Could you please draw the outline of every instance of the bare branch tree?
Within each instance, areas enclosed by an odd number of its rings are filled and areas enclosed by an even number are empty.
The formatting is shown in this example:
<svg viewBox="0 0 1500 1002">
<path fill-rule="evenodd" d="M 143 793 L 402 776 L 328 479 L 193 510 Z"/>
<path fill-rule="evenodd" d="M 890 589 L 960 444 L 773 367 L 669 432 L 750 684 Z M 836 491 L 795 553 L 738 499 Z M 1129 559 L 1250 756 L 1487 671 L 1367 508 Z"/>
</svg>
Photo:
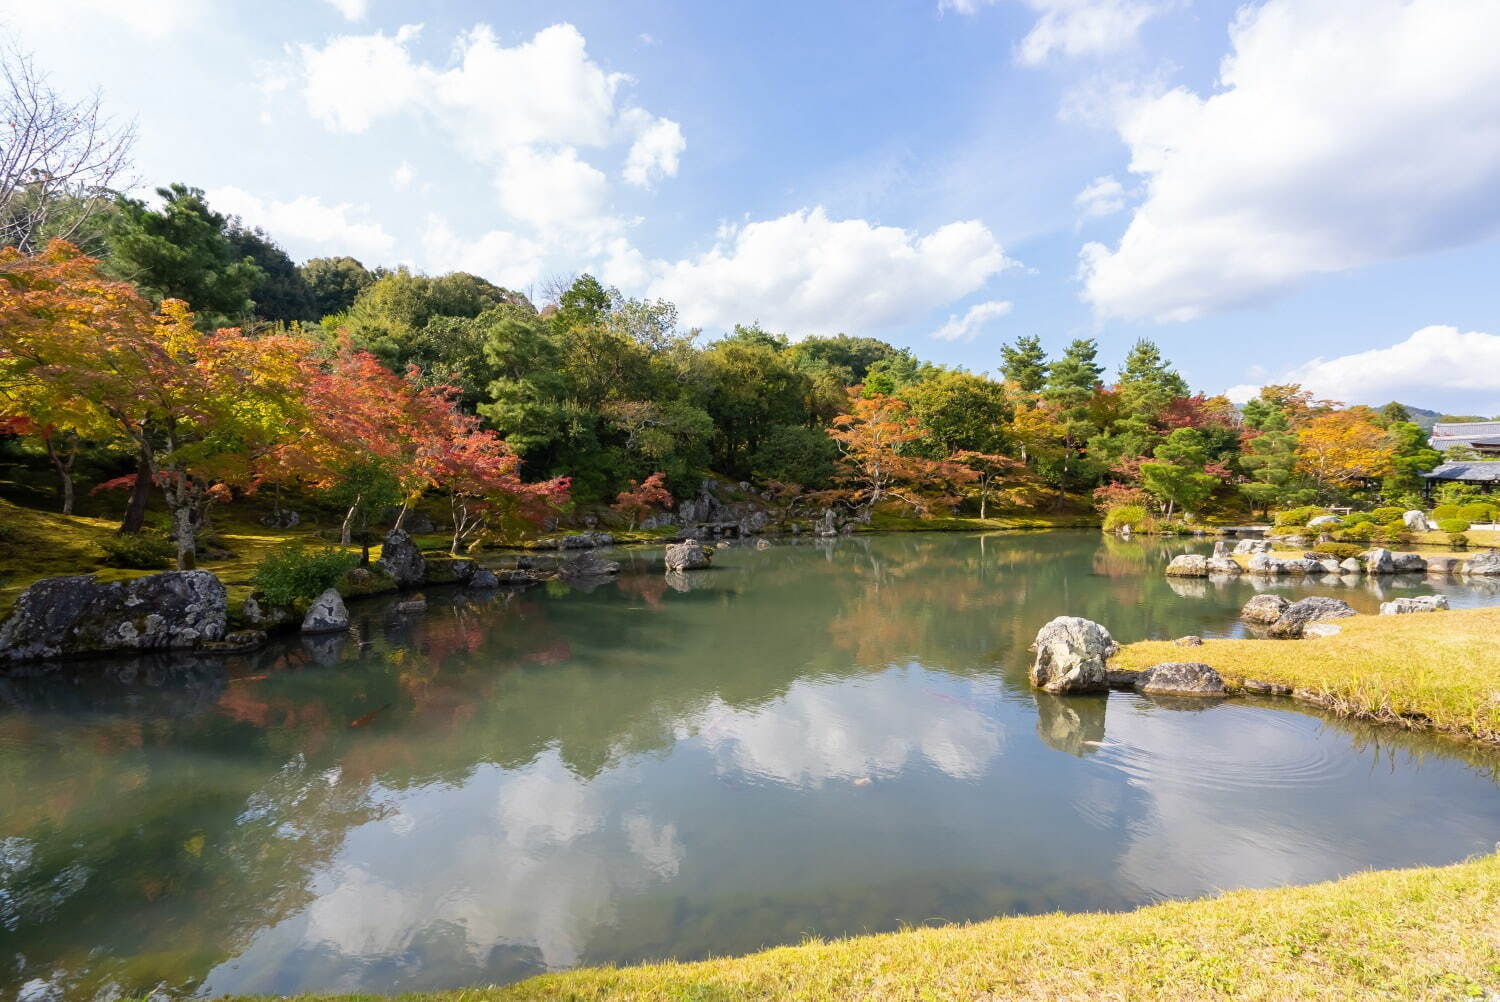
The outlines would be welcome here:
<svg viewBox="0 0 1500 1002">
<path fill-rule="evenodd" d="M 109 202 L 119 189 L 132 187 L 130 153 L 137 135 L 134 121 L 118 124 L 104 114 L 100 92 L 78 101 L 68 101 L 51 88 L 45 74 L 37 70 L 31 56 L 12 39 L 0 39 L 0 246 L 15 246 L 26 253 L 35 253 L 43 241 L 53 238 L 73 239 L 92 215 Z"/>
<path fill-rule="evenodd" d="M 560 304 L 561 298 L 572 286 L 576 282 L 578 275 L 574 273 L 553 273 L 541 279 L 541 300 L 536 304 L 539 306 Z"/>
</svg>

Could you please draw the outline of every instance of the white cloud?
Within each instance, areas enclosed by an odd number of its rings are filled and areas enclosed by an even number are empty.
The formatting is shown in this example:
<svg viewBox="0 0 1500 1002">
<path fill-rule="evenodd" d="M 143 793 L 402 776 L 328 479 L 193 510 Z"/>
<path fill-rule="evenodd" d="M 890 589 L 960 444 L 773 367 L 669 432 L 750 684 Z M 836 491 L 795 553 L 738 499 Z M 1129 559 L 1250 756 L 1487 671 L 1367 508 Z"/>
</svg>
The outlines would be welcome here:
<svg viewBox="0 0 1500 1002">
<path fill-rule="evenodd" d="M 348 21 L 355 22 L 363 20 L 368 12 L 368 0 L 325 0 L 328 4 L 334 8 Z"/>
<path fill-rule="evenodd" d="M 1233 50 L 1220 67 L 1221 90 L 1205 98 L 1184 88 L 1121 104 L 1116 125 L 1132 152 L 1131 171 L 1148 177 L 1147 194 L 1116 249 L 1090 243 L 1080 252 L 1084 295 L 1099 315 L 1177 321 L 1265 300 L 1307 276 L 1474 242 L 1500 229 L 1500 61 L 1494 58 L 1492 40 L 1500 35 L 1500 4 L 1415 0 L 1272 0 L 1243 10 L 1231 29 Z"/>
<path fill-rule="evenodd" d="M 495 182 L 502 207 L 514 217 L 544 229 L 553 227 L 584 228 L 599 221 L 608 193 L 608 181 L 602 172 L 579 159 L 575 150 L 568 148 L 550 152 L 540 152 L 528 147 L 520 147 L 508 152 L 501 163 Z"/>
<path fill-rule="evenodd" d="M 957 314 L 951 315 L 946 323 L 931 334 L 933 338 L 946 341 L 971 340 L 988 321 L 1007 315 L 1012 311 L 1012 304 L 1008 301 L 988 301 L 971 306 L 961 317 Z"/>
<path fill-rule="evenodd" d="M 648 295 L 675 301 L 687 323 L 716 329 L 756 321 L 791 335 L 876 330 L 914 321 L 934 309 L 977 291 L 990 277 L 1013 265 L 988 229 L 978 221 L 954 222 L 922 236 L 898 228 L 875 225 L 861 219 L 833 220 L 819 207 L 727 229 L 712 249 L 694 259 L 653 263 Z M 623 262 L 629 255 L 614 255 Z"/>
<path fill-rule="evenodd" d="M 228 186 L 207 191 L 206 198 L 217 211 L 238 216 L 248 225 L 262 227 L 276 239 L 289 241 L 295 246 L 313 245 L 316 250 L 374 258 L 387 253 L 394 247 L 394 238 L 378 222 L 368 219 L 369 207 L 342 203 L 327 205 L 318 196 L 303 196 L 287 201 L 265 199 L 237 187 Z"/>
<path fill-rule="evenodd" d="M 161 40 L 199 21 L 209 8 L 204 0 L 52 0 L 45 2 L 4 3 L 0 15 L 0 24 L 25 38 L 35 33 L 59 31 L 75 32 L 80 24 L 94 25 L 101 21 L 120 25 L 134 35 L 152 41 Z"/>
<path fill-rule="evenodd" d="M 410 186 L 416 175 L 415 168 L 408 162 L 404 161 L 392 172 L 391 183 L 396 190 L 403 190 Z"/>
<path fill-rule="evenodd" d="M 1103 217 L 1119 212 L 1125 207 L 1125 191 L 1120 182 L 1110 175 L 1096 178 L 1075 196 L 1074 203 L 1079 210 L 1083 219 Z"/>
<path fill-rule="evenodd" d="M 476 237 L 460 237 L 443 218 L 434 215 L 428 217 L 422 243 L 425 264 L 428 271 L 435 273 L 462 271 L 479 275 L 507 288 L 525 290 L 540 278 L 546 249 L 535 241 L 510 231 L 497 229 L 490 230 Z"/>
<path fill-rule="evenodd" d="M 1035 66 L 1045 63 L 1055 54 L 1073 57 L 1096 55 L 1117 50 L 1131 43 L 1142 25 L 1148 20 L 1172 6 L 1172 2 L 1148 2 L 1144 0 L 1023 0 L 1027 6 L 1039 15 L 1037 22 L 1017 46 L 1016 59 L 1024 65 Z M 939 11 L 950 10 L 967 15 L 976 14 L 982 7 L 994 4 L 998 0 L 939 0 Z"/>
<path fill-rule="evenodd" d="M 662 177 L 676 176 L 680 156 L 686 147 L 686 142 L 678 123 L 665 118 L 658 118 L 640 109 L 631 108 L 622 117 L 622 122 L 635 130 L 635 139 L 629 151 L 623 173 L 624 180 L 638 187 L 649 188 Z"/>
<path fill-rule="evenodd" d="M 424 90 L 423 74 L 411 60 L 407 46 L 421 34 L 421 24 L 401 26 L 392 37 L 379 32 L 370 35 L 334 37 L 322 49 L 305 45 L 300 47 L 304 100 L 310 113 L 336 132 L 363 133 L 380 116 L 404 112 L 417 102 Z"/>
<path fill-rule="evenodd" d="M 1393 399 L 1448 410 L 1478 409 L 1488 413 L 1500 413 L 1500 335 L 1475 331 L 1461 332 L 1454 326 L 1426 326 L 1393 346 L 1329 358 L 1315 358 L 1267 382 L 1300 384 L 1318 397 L 1377 406 Z M 1225 393 L 1237 402 L 1256 396 L 1259 385 L 1234 386 Z"/>
</svg>

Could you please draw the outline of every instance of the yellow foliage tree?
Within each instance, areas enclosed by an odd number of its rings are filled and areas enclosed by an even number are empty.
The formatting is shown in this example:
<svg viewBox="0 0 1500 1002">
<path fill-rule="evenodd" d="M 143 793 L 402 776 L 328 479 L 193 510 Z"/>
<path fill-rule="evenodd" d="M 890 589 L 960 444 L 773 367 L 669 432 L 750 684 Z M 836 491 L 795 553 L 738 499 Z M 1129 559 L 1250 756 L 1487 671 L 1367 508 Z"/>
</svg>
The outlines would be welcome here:
<svg viewBox="0 0 1500 1002">
<path fill-rule="evenodd" d="M 1393 470 L 1396 449 L 1386 433 L 1373 422 L 1374 412 L 1367 407 L 1353 407 L 1346 410 L 1330 412 L 1308 419 L 1297 433 L 1296 461 L 1298 469 L 1325 488 L 1335 489 L 1351 487 L 1364 480 L 1385 476 Z"/>
</svg>

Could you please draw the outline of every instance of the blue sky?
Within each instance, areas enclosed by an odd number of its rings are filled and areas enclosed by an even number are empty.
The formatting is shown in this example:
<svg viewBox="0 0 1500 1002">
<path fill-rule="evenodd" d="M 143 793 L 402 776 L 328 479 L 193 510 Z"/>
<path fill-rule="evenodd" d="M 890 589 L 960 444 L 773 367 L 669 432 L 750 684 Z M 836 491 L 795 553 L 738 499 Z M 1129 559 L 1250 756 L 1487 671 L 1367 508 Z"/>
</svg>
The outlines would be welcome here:
<svg viewBox="0 0 1500 1002">
<path fill-rule="evenodd" d="M 1214 392 L 1292 377 L 1335 399 L 1500 413 L 1500 163 L 1500 5 L 1483 0 L 977 0 L 673 3 L 572 2 L 406 3 L 378 0 L 235 3 L 200 0 L 0 0 L 0 19 L 69 92 L 102 86 L 110 110 L 139 120 L 138 171 L 146 188 L 177 179 L 207 189 L 214 205 L 268 229 L 297 259 L 339 253 L 436 272 L 463 267 L 514 287 L 539 289 L 549 276 L 590 270 L 634 295 L 665 296 L 709 333 L 752 320 L 795 336 L 841 331 L 883 337 L 942 363 L 993 370 L 1001 342 L 1033 332 L 1054 350 L 1075 336 L 1097 336 L 1111 366 L 1138 336 L 1155 338 L 1197 387 Z"/>
</svg>

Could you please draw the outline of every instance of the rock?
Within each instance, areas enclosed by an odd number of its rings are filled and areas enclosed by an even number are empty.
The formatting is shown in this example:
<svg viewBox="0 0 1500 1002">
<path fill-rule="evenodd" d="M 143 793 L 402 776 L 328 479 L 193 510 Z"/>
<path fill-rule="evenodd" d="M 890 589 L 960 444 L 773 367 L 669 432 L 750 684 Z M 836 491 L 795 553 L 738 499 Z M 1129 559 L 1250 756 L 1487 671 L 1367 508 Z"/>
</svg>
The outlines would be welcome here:
<svg viewBox="0 0 1500 1002">
<path fill-rule="evenodd" d="M 1426 573 L 1427 561 L 1421 554 L 1408 552 L 1393 554 L 1393 561 L 1396 572 L 1401 573 Z"/>
<path fill-rule="evenodd" d="M 281 509 L 263 514 L 258 521 L 265 526 L 278 529 L 288 529 L 293 528 L 300 524 L 300 516 L 298 512 L 287 509 Z"/>
<path fill-rule="evenodd" d="M 1227 541 L 1220 539 L 1215 541 L 1212 553 L 1212 558 L 1220 558 L 1227 557 L 1229 553 Z"/>
<path fill-rule="evenodd" d="M 1227 695 L 1227 687 L 1218 672 L 1209 665 L 1199 663 L 1167 662 L 1150 667 L 1141 673 L 1135 684 L 1136 689 L 1144 694 L 1182 696 L 1221 697 Z"/>
<path fill-rule="evenodd" d="M 1281 684 L 1247 679 L 1242 682 L 1242 688 L 1247 692 L 1259 695 L 1268 695 L 1287 696 L 1292 694 L 1292 687 Z"/>
<path fill-rule="evenodd" d="M 1459 570 L 1461 562 L 1457 558 L 1449 557 L 1433 557 L 1426 560 L 1426 570 L 1427 574 L 1444 575 L 1450 575 Z"/>
<path fill-rule="evenodd" d="M 1449 609 L 1448 598 L 1438 595 L 1413 597 L 1402 597 L 1380 604 L 1380 615 L 1397 615 L 1432 612 Z"/>
<path fill-rule="evenodd" d="M 1363 564 L 1357 559 L 1353 557 L 1349 557 L 1338 563 L 1340 571 L 1345 574 L 1359 574 L 1363 572 Z"/>
<path fill-rule="evenodd" d="M 588 549 L 613 546 L 615 541 L 612 534 L 599 531 L 589 531 L 561 537 L 555 543 L 559 549 Z"/>
<path fill-rule="evenodd" d="M 104 584 L 90 575 L 52 578 L 34 582 L 18 599 L 11 615 L 0 626 L 0 661 L 14 662 L 132 650 L 193 648 L 224 637 L 227 618 L 227 601 L 223 584 L 212 574 L 205 571 L 174 571 Z"/>
<path fill-rule="evenodd" d="M 1288 574 L 1321 574 L 1323 570 L 1320 561 L 1304 557 L 1285 560 L 1281 562 L 1281 572 Z"/>
<path fill-rule="evenodd" d="M 1177 639 L 1173 642 L 1176 646 L 1191 647 L 1204 645 L 1202 637 L 1195 635 L 1189 635 Z"/>
<path fill-rule="evenodd" d="M 1057 617 L 1041 628 L 1033 645 L 1036 657 L 1030 671 L 1030 679 L 1033 686 L 1055 693 L 1073 693 L 1102 691 L 1108 688 L 1107 662 L 1120 649 L 1106 629 L 1097 623 L 1078 617 Z"/>
<path fill-rule="evenodd" d="M 1324 574 L 1338 575 L 1342 569 L 1339 561 L 1329 558 L 1324 558 L 1316 561 Z"/>
<path fill-rule="evenodd" d="M 755 548 L 757 550 L 767 550 L 772 548 L 772 544 L 766 539 L 760 539 L 756 541 Z"/>
<path fill-rule="evenodd" d="M 426 611 L 427 607 L 427 602 L 424 596 L 418 595 L 397 602 L 394 607 L 394 611 L 399 614 L 414 614 Z"/>
<path fill-rule="evenodd" d="M 494 576 L 501 586 L 518 587 L 527 586 L 538 583 L 540 579 L 533 572 L 516 568 L 515 570 L 503 570 L 494 572 Z M 475 584 L 471 583 L 471 587 L 483 587 Z"/>
<path fill-rule="evenodd" d="M 336 590 L 330 588 L 315 599 L 305 615 L 300 631 L 307 634 L 340 632 L 349 629 L 349 616 L 343 600 Z"/>
<path fill-rule="evenodd" d="M 1270 636 L 1285 639 L 1292 639 L 1302 637 L 1307 624 L 1352 616 L 1356 614 L 1350 605 L 1342 600 L 1321 596 L 1309 596 L 1287 606 L 1268 631 Z"/>
<path fill-rule="evenodd" d="M 1310 528 L 1315 528 L 1325 526 L 1341 526 L 1344 522 L 1339 516 L 1331 515 L 1323 515 L 1312 518 L 1306 525 Z"/>
<path fill-rule="evenodd" d="M 1166 575 L 1176 577 L 1206 577 L 1208 573 L 1206 558 L 1201 555 L 1195 554 L 1183 554 L 1173 558 L 1166 569 Z"/>
<path fill-rule="evenodd" d="M 205 642 L 202 646 L 201 650 L 217 653 L 240 653 L 256 650 L 267 642 L 267 633 L 261 630 L 242 630 L 225 634 L 222 640 Z"/>
<path fill-rule="evenodd" d="M 385 538 L 378 566 L 395 581 L 399 588 L 414 587 L 422 582 L 426 574 L 426 562 L 417 546 L 404 529 L 392 529 Z"/>
<path fill-rule="evenodd" d="M 1233 552 L 1239 554 L 1269 553 L 1272 548 L 1271 541 L 1263 539 L 1242 539 L 1236 543 Z"/>
<path fill-rule="evenodd" d="M 710 565 L 712 551 L 704 547 L 695 539 L 689 539 L 683 542 L 671 545 L 666 548 L 665 567 L 667 571 L 678 571 L 705 568 Z"/>
<path fill-rule="evenodd" d="M 265 596 L 255 593 L 246 598 L 242 606 L 241 615 L 243 621 L 258 628 L 273 629 L 293 621 L 294 616 L 291 610 L 285 607 L 271 606 L 263 600 Z"/>
<path fill-rule="evenodd" d="M 1273 575 L 1285 573 L 1282 560 L 1272 556 L 1267 552 L 1256 552 L 1251 556 L 1248 567 L 1250 574 Z"/>
<path fill-rule="evenodd" d="M 1243 569 L 1237 561 L 1228 556 L 1217 556 L 1208 558 L 1206 565 L 1209 576 L 1221 575 L 1236 576 L 1242 573 Z"/>
<path fill-rule="evenodd" d="M 829 537 L 838 535 L 839 528 L 836 516 L 832 509 L 825 509 L 821 516 L 813 525 L 813 534 L 822 537 Z"/>
<path fill-rule="evenodd" d="M 593 552 L 587 552 L 562 562 L 559 566 L 557 572 L 560 577 L 572 581 L 581 581 L 594 580 L 618 574 L 621 568 L 618 562 L 605 560 Z"/>
<path fill-rule="evenodd" d="M 1403 522 L 1410 531 L 1429 531 L 1437 529 L 1437 525 L 1421 510 L 1411 510 L 1403 513 Z"/>
<path fill-rule="evenodd" d="M 1142 674 L 1138 670 L 1109 667 L 1106 673 L 1107 685 L 1112 689 L 1134 689 L 1136 679 Z"/>
<path fill-rule="evenodd" d="M 422 583 L 431 585 L 440 584 L 465 584 L 478 568 L 477 562 L 471 558 L 457 558 L 445 556 L 425 560 Z"/>
<path fill-rule="evenodd" d="M 726 538 L 720 541 L 715 544 L 715 549 L 729 548 L 734 546 L 734 540 Z"/>
<path fill-rule="evenodd" d="M 1343 628 L 1333 623 L 1323 622 L 1306 624 L 1303 629 L 1303 637 L 1309 639 L 1329 637 L 1338 635 Z"/>
<path fill-rule="evenodd" d="M 1279 619 L 1290 604 L 1286 599 L 1278 595 L 1265 593 L 1255 595 L 1241 608 L 1240 619 L 1248 622 L 1266 624 L 1272 623 Z"/>
<path fill-rule="evenodd" d="M 468 580 L 467 587 L 474 589 L 493 589 L 499 587 L 500 581 L 495 572 L 486 567 L 479 567 Z"/>
<path fill-rule="evenodd" d="M 1381 548 L 1373 548 L 1364 555 L 1365 572 L 1372 575 L 1394 573 L 1396 569 L 1394 557 L 1389 549 Z"/>
<path fill-rule="evenodd" d="M 1500 551 L 1492 550 L 1469 557 L 1463 567 L 1463 574 L 1477 576 L 1489 576 L 1500 575 Z"/>
</svg>

